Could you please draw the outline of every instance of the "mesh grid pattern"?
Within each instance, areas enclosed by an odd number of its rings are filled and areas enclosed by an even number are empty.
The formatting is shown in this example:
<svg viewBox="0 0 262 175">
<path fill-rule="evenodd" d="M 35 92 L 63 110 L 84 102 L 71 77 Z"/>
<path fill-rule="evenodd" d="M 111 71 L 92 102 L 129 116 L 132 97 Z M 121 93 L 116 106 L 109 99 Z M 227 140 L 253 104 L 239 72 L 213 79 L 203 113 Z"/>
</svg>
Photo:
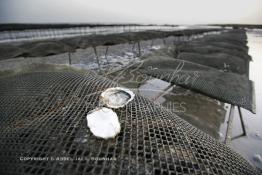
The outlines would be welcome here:
<svg viewBox="0 0 262 175">
<path fill-rule="evenodd" d="M 225 70 L 229 72 L 237 73 L 243 75 L 248 74 L 246 73 L 248 72 L 246 62 L 242 59 L 236 56 L 234 56 L 222 53 L 217 54 L 219 53 L 205 55 L 197 53 L 183 52 L 182 52 L 175 58 L 188 61 L 203 65 L 208 66 L 221 70 Z M 228 68 L 225 68 L 225 66 L 228 66 Z"/>
<path fill-rule="evenodd" d="M 248 79 L 245 75 L 240 75 L 235 73 L 227 72 L 223 72 L 223 71 L 199 64 L 166 56 L 149 56 L 144 60 L 140 63 L 139 71 L 146 75 L 152 76 L 183 87 L 188 88 L 219 100 L 242 107 L 249 110 L 254 113 L 256 110 L 254 94 L 254 86 L 252 81 Z"/>
<path fill-rule="evenodd" d="M 84 76 L 71 72 L 41 72 L 36 73 L 29 73 L 0 79 L 0 169 L 0 174 L 73 174 L 238 174 L 253 175 L 258 173 L 246 160 L 226 146 L 216 141 L 163 107 L 137 95 L 134 100 L 125 107 L 115 110 L 121 123 L 121 132 L 114 139 L 104 140 L 94 137 L 87 127 L 86 120 L 86 114 L 97 106 L 100 93 L 107 88 L 116 86 L 116 84 L 102 77 L 89 73 Z M 81 161 L 73 159 L 72 161 L 19 161 L 20 156 L 41 157 L 51 156 L 86 157 L 87 159 Z M 111 157 L 116 159 L 112 162 L 90 159 L 94 157 Z"/>
<path fill-rule="evenodd" d="M 202 38 L 195 41 L 189 42 L 191 43 L 176 44 L 175 51 L 176 49 L 176 54 L 173 56 L 178 59 L 185 60 L 204 65 L 209 66 L 221 70 L 223 70 L 248 76 L 249 72 L 249 61 L 251 60 L 251 56 L 248 53 L 247 40 L 247 36 L 245 30 L 238 30 L 230 30 L 222 32 L 217 35 L 208 35 Z"/>
<path fill-rule="evenodd" d="M 228 74 L 226 77 L 224 73 L 217 71 L 208 72 L 199 70 L 198 74 L 199 78 L 193 83 L 188 84 L 185 80 L 186 77 L 183 77 L 183 75 L 188 75 L 192 77 L 194 76 L 194 71 L 181 71 L 177 76 L 184 78 L 180 81 L 173 75 L 175 70 L 169 70 L 165 70 L 149 71 L 140 71 L 142 72 L 160 79 L 188 88 L 207 95 L 216 99 L 232 104 L 237 105 L 246 109 L 250 110 L 251 112 L 255 112 L 255 107 L 253 93 L 253 81 L 248 80 L 244 77 L 238 76 Z"/>
<path fill-rule="evenodd" d="M 8 59 L 12 58 L 21 57 L 41 57 L 65 53 L 70 52 L 74 52 L 78 49 L 85 49 L 90 47 L 101 46 L 108 46 L 127 43 L 160 38 L 165 38 L 171 36 L 188 36 L 196 34 L 201 34 L 206 32 L 219 31 L 221 29 L 185 29 L 187 30 L 167 31 L 161 31 L 151 30 L 136 32 L 129 32 L 108 34 L 106 35 L 102 34 L 94 35 L 78 36 L 67 38 L 62 38 L 50 39 L 35 41 L 34 40 L 26 42 L 20 42 L 12 44 L 13 43 L 0 43 L 0 60 Z"/>
</svg>

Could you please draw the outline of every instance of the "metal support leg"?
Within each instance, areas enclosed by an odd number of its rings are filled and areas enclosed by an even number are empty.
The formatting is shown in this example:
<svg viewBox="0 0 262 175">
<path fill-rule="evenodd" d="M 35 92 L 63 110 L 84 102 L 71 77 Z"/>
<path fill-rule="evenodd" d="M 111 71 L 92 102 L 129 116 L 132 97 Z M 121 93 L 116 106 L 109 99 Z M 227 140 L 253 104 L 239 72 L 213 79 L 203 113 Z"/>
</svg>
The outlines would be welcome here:
<svg viewBox="0 0 262 175">
<path fill-rule="evenodd" d="M 232 105 L 231 106 L 229 116 L 227 123 L 227 127 L 225 140 L 225 144 L 228 144 L 226 145 L 230 144 L 232 131 L 232 125 L 234 114 L 234 107 L 236 106 Z"/>
<path fill-rule="evenodd" d="M 107 52 L 108 53 L 109 46 L 107 46 L 106 49 L 105 56 L 107 63 L 108 65 L 109 63 L 107 56 Z"/>
<path fill-rule="evenodd" d="M 141 51 L 140 42 L 139 40 L 137 44 L 138 46 L 138 55 L 140 58 L 141 54 Z"/>
<path fill-rule="evenodd" d="M 132 50 L 133 53 L 135 48 L 135 43 L 133 43 Z"/>
<path fill-rule="evenodd" d="M 151 42 L 151 47 L 153 47 L 154 43 L 154 42 L 153 38 Z"/>
<path fill-rule="evenodd" d="M 96 57 L 97 65 L 98 63 L 99 70 L 101 70 L 101 68 L 98 56 L 97 52 L 96 47 L 93 47 Z"/>
<path fill-rule="evenodd" d="M 163 40 L 163 44 L 166 45 L 166 40 L 165 39 L 161 39 Z"/>
<path fill-rule="evenodd" d="M 132 48 L 132 52 L 135 59 L 136 54 L 134 52 L 135 46 L 135 42 L 134 41 Z"/>
<path fill-rule="evenodd" d="M 69 65 L 71 65 L 71 52 L 68 52 Z"/>
<path fill-rule="evenodd" d="M 241 113 L 241 109 L 238 105 L 238 109 L 240 120 L 243 133 L 237 136 L 231 138 L 233 139 L 230 140 L 234 140 L 247 135 L 246 132 L 246 131 L 243 118 L 242 111 Z"/>
<path fill-rule="evenodd" d="M 241 109 L 238 105 L 238 108 L 240 119 L 243 132 L 244 135 L 246 135 L 246 131 L 244 123 L 243 116 L 241 110 Z"/>
</svg>

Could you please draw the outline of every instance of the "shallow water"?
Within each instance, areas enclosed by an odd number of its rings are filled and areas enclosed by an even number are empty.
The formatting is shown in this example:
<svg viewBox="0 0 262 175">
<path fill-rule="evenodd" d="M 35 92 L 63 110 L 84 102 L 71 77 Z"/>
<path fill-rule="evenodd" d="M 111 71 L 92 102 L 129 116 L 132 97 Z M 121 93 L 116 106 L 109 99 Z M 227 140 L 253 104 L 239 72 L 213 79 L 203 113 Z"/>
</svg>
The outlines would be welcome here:
<svg viewBox="0 0 262 175">
<path fill-rule="evenodd" d="M 254 81 L 255 83 L 256 107 L 256 115 L 246 110 L 242 109 L 243 117 L 246 129 L 247 134 L 248 135 L 232 141 L 232 148 L 241 154 L 246 158 L 251 161 L 254 165 L 262 169 L 262 160 L 260 161 L 256 158 L 259 154 L 262 158 L 262 77 L 261 79 L 262 73 L 262 30 L 249 30 L 247 34 L 248 34 L 249 55 L 251 55 L 254 61 L 250 63 L 250 79 Z M 236 113 L 234 117 L 233 130 L 233 135 L 238 135 L 242 132 L 239 118 Z"/>
</svg>

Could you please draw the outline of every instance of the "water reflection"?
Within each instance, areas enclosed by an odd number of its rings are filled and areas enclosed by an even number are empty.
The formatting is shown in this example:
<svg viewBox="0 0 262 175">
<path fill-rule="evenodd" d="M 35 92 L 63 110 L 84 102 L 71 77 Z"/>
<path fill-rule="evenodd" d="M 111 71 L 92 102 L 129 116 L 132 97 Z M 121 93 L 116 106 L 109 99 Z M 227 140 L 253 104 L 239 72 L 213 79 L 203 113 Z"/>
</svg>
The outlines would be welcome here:
<svg viewBox="0 0 262 175">
<path fill-rule="evenodd" d="M 204 95 L 182 88 L 178 86 L 175 86 L 170 94 L 166 94 L 165 97 L 168 100 L 162 105 L 167 106 L 170 104 L 179 104 L 179 110 L 175 109 L 175 113 L 186 120 L 193 125 L 212 136 L 217 139 L 221 137 L 219 132 L 221 124 L 225 121 L 226 111 L 224 107 L 224 103 L 218 101 Z"/>
</svg>

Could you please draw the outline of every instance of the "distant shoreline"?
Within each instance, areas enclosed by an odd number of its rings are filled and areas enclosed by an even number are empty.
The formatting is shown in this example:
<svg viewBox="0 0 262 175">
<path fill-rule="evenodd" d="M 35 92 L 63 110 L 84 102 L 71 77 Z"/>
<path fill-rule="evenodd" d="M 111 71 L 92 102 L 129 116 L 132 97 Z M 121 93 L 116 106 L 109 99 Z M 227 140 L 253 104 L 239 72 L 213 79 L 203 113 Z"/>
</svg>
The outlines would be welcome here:
<svg viewBox="0 0 262 175">
<path fill-rule="evenodd" d="M 61 29 L 65 28 L 82 27 L 91 27 L 89 28 L 96 27 L 106 27 L 121 26 L 125 27 L 132 26 L 166 26 L 175 27 L 179 25 L 165 25 L 147 24 L 108 24 L 65 24 L 67 23 L 61 24 L 33 24 L 7 23 L 2 23 L 4 24 L 0 24 L 0 31 L 8 31 L 23 30 L 42 29 Z"/>
<path fill-rule="evenodd" d="M 134 23 L 126 24 L 127 23 L 119 24 L 115 23 L 117 24 L 111 23 L 113 24 L 87 23 L 86 24 L 82 23 L 77 24 L 63 23 L 57 24 L 53 23 L 47 24 L 49 23 L 31 23 L 33 24 L 27 23 L 0 23 L 0 32 L 5 31 L 13 31 L 24 30 L 43 29 L 60 29 L 78 27 L 88 27 L 92 28 L 97 27 L 106 27 L 121 26 L 125 27 L 132 26 L 165 26 L 176 27 L 180 25 L 162 24 L 138 24 Z M 209 26 L 217 26 L 224 27 L 243 28 L 248 28 L 252 29 L 257 28 L 262 29 L 262 24 L 200 24 L 198 25 Z"/>
<path fill-rule="evenodd" d="M 248 28 L 253 29 L 257 28 L 262 29 L 262 24 L 209 24 L 209 26 L 215 26 L 228 27 L 232 27 L 236 29 L 241 28 Z"/>
</svg>

